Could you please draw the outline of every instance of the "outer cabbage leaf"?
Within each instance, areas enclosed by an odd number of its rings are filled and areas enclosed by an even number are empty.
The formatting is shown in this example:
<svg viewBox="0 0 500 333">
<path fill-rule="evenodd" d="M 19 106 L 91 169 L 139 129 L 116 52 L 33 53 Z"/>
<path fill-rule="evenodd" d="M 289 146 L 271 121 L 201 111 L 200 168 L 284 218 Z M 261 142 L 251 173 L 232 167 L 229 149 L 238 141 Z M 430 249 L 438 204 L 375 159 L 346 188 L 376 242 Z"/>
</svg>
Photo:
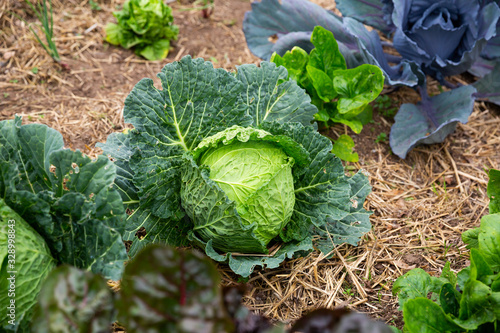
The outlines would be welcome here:
<svg viewBox="0 0 500 333">
<path fill-rule="evenodd" d="M 288 74 L 285 68 L 277 67 L 274 63 L 262 62 L 260 69 L 252 64 L 242 65 L 237 67 L 237 71 L 236 78 L 244 84 L 245 89 L 242 93 L 242 98 L 247 107 L 246 113 L 253 118 L 253 125 L 257 126 L 264 122 L 278 121 L 279 122 L 299 122 L 305 125 L 311 125 L 312 116 L 317 112 L 316 107 L 310 103 L 310 97 L 294 82 L 287 79 Z"/>
<path fill-rule="evenodd" d="M 496 61 L 493 68 L 482 78 L 474 83 L 473 85 L 477 90 L 475 97 L 478 99 L 487 101 L 495 104 L 500 106 L 500 80 L 498 79 L 500 75 L 500 61 Z"/>
<path fill-rule="evenodd" d="M 471 86 L 465 86 L 428 98 L 424 93 L 422 102 L 415 104 L 403 104 L 395 117 L 395 124 L 391 127 L 390 143 L 393 153 L 404 159 L 409 151 L 419 144 L 429 144 L 443 142 L 447 135 L 454 131 L 458 122 L 467 123 L 469 117 L 473 110 L 475 88 Z"/>
<path fill-rule="evenodd" d="M 314 249 L 311 238 L 307 237 L 301 241 L 293 241 L 282 244 L 276 253 L 272 255 L 242 255 L 236 255 L 229 253 L 221 255 L 214 250 L 212 246 L 212 241 L 205 243 L 201 243 L 205 247 L 205 251 L 208 256 L 216 261 L 228 263 L 232 271 L 243 277 L 248 277 L 257 266 L 270 269 L 277 268 L 285 259 L 293 257 L 295 253 L 308 252 Z"/>
<path fill-rule="evenodd" d="M 139 202 L 138 190 L 134 183 L 134 172 L 130 167 L 130 159 L 134 151 L 130 145 L 131 132 L 127 130 L 125 133 L 112 133 L 107 139 L 106 144 L 100 144 L 103 150 L 103 153 L 109 156 L 115 164 L 117 171 L 117 176 L 115 180 L 114 186 L 120 194 L 124 204 L 128 213 L 123 240 L 132 242 L 129 249 L 128 254 L 133 257 L 143 248 L 150 243 L 163 243 L 175 246 L 188 246 L 187 235 L 188 231 L 192 228 L 192 223 L 186 218 L 180 220 L 168 219 L 163 219 L 152 215 L 150 211 L 142 208 Z"/>
<path fill-rule="evenodd" d="M 6 331 L 22 331 L 21 327 L 30 321 L 31 314 L 43 281 L 55 266 L 57 261 L 52 257 L 50 250 L 45 241 L 36 231 L 15 212 L 6 205 L 3 199 L 0 199 L 0 241 L 1 245 L 0 250 L 0 328 Z M 15 297 L 9 297 L 10 282 L 15 283 Z M 15 320 L 10 315 L 11 300 L 14 300 Z M 8 243 L 9 235 L 15 235 L 14 243 Z M 10 250 L 9 244 L 14 245 L 12 252 L 13 256 L 9 256 L 8 250 Z M 10 320 L 15 321 L 15 325 L 8 324 Z M 14 282 L 7 279 L 14 275 Z"/>
<path fill-rule="evenodd" d="M 63 149 L 63 142 L 61 134 L 45 125 L 35 124 L 21 126 L 21 118 L 0 122 L 0 169 L 4 199 L 8 206 L 20 215 L 45 239 L 55 259 L 62 263 L 69 263 L 78 267 L 88 269 L 112 279 L 119 279 L 127 256 L 121 236 L 124 229 L 125 212 L 120 196 L 116 190 L 111 189 L 116 175 L 115 167 L 104 155 L 93 161 L 81 153 Z"/>
<path fill-rule="evenodd" d="M 371 226 L 368 219 L 370 213 L 363 210 L 363 203 L 370 190 L 368 179 L 360 173 L 352 178 L 345 177 L 341 160 L 331 153 L 332 143 L 313 129 L 296 124 L 282 124 L 271 123 L 263 124 L 261 128 L 275 135 L 286 135 L 304 147 L 309 153 L 311 164 L 306 168 L 293 168 L 296 202 L 291 220 L 281 234 L 281 238 L 286 242 L 293 240 L 301 241 L 309 236 L 319 235 L 329 240 L 331 244 L 340 244 L 345 242 L 356 244 L 362 235 L 370 230 Z"/>
<path fill-rule="evenodd" d="M 353 245 L 357 245 L 363 235 L 371 230 L 371 224 L 368 217 L 373 213 L 371 211 L 367 211 L 363 208 L 363 204 L 366 198 L 371 191 L 371 187 L 368 179 L 363 173 L 359 172 L 346 180 L 351 184 L 350 197 L 350 203 L 348 215 L 339 221 L 329 218 L 324 226 L 321 227 L 315 226 L 311 233 L 317 236 L 315 242 L 315 247 L 319 249 L 326 254 L 332 251 L 335 245 L 339 245 L 343 243 L 347 243 Z"/>
<path fill-rule="evenodd" d="M 336 8 L 341 12 L 343 17 L 350 17 L 385 33 L 388 34 L 394 30 L 394 26 L 391 19 L 389 23 L 387 20 L 392 15 L 392 11 L 388 3 L 392 4 L 392 0 L 336 0 Z"/>
</svg>

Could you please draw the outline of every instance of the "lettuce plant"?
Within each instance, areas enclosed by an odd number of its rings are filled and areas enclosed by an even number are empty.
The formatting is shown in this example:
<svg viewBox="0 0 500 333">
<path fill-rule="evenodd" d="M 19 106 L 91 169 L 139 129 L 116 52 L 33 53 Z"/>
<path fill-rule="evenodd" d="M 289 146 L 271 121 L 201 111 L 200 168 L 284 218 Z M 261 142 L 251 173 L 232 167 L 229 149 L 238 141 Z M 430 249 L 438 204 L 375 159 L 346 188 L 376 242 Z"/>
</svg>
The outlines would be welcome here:
<svg viewBox="0 0 500 333">
<path fill-rule="evenodd" d="M 0 122 L 0 241 L 2 245 L 0 249 L 0 331 L 20 331 L 31 319 L 31 311 L 43 281 L 54 266 L 65 263 L 100 274 L 114 280 L 120 279 L 124 262 L 128 257 L 121 237 L 126 215 L 120 195 L 112 186 L 116 175 L 115 165 L 102 155 L 95 162 L 80 152 L 63 149 L 63 138 L 59 132 L 40 124 L 21 125 L 21 118 Z M 14 322 L 4 313 L 13 298 L 15 300 L 16 314 Z M 15 275 L 16 297 L 9 296 L 7 278 Z"/>
<path fill-rule="evenodd" d="M 136 54 L 144 57 L 149 60 L 160 60 L 166 58 L 170 49 L 170 40 L 176 40 L 179 32 L 178 26 L 172 24 L 173 20 L 172 9 L 161 0 L 129 0 L 124 3 L 122 11 L 112 13 L 117 18 L 118 24 L 108 23 L 105 28 L 106 34 L 106 41 L 114 45 L 120 45 L 127 49 L 134 48 Z"/>
<path fill-rule="evenodd" d="M 240 65 L 235 73 L 213 68 L 211 63 L 185 56 L 181 61 L 166 65 L 158 75 L 163 89 L 156 89 L 151 79 L 142 79 L 125 100 L 124 119 L 134 126 L 134 130 L 110 135 L 102 148 L 115 162 L 119 173 L 115 184 L 121 195 L 129 213 L 125 239 L 132 241 L 129 254 L 133 255 L 148 243 L 164 243 L 178 246 L 192 244 L 202 248 L 214 260 L 227 262 L 237 274 L 248 276 L 257 264 L 273 268 L 298 251 L 311 251 L 314 245 L 327 253 L 337 244 L 345 242 L 356 244 L 362 235 L 370 229 L 369 213 L 363 209 L 363 203 L 371 188 L 362 172 L 347 178 L 340 160 L 331 153 L 332 147 L 330 140 L 320 135 L 311 123 L 317 110 L 304 90 L 288 77 L 286 69 L 264 61 L 260 68 L 254 65 Z"/>
<path fill-rule="evenodd" d="M 319 25 L 333 32 L 349 69 L 365 63 L 379 66 L 385 74 L 386 82 L 391 85 L 404 85 L 415 87 L 421 95 L 422 101 L 416 104 L 402 104 L 391 130 L 390 141 L 392 151 L 403 159 L 415 145 L 441 142 L 454 131 L 458 122 L 465 123 L 472 112 L 474 100 L 479 97 L 494 102 L 500 101 L 497 81 L 499 66 L 485 60 L 499 59 L 500 55 L 497 36 L 500 9 L 496 1 L 488 0 L 454 1 L 412 0 L 337 0 L 337 7 L 343 14 L 342 18 L 306 0 L 265 0 L 252 4 L 252 11 L 246 14 L 243 28 L 249 49 L 260 58 L 268 59 L 274 51 L 281 55 L 295 46 L 299 46 L 307 51 L 311 49 L 310 37 L 315 25 Z M 493 70 L 492 75 L 471 86 L 456 87 L 447 82 L 445 77 L 466 72 L 470 70 L 483 76 Z M 438 79 L 441 84 L 455 89 L 436 96 L 427 96 L 426 74 Z M 382 42 L 376 30 L 368 31 L 363 24 L 370 25 L 393 38 L 393 42 Z M 274 35 L 279 37 L 274 44 L 269 37 Z M 384 47 L 393 49 L 386 53 Z M 269 12 L 277 13 L 270 17 Z"/>
<path fill-rule="evenodd" d="M 299 47 L 294 47 L 291 51 L 287 51 L 282 57 L 276 53 L 272 54 L 271 61 L 286 68 L 289 74 L 311 97 L 312 103 L 319 109 L 314 119 L 328 124 L 329 122 L 346 124 L 358 135 L 362 129 L 372 118 L 372 110 L 369 104 L 379 95 L 383 88 L 384 78 L 382 71 L 376 66 L 365 64 L 352 69 L 347 69 L 345 60 L 332 33 L 324 28 L 316 26 L 311 36 L 311 42 L 315 47 L 309 54 Z M 342 159 L 354 162 L 358 162 L 358 156 L 350 153 L 354 144 L 350 137 L 346 143 L 344 137 L 336 141 L 332 152 Z"/>
<path fill-rule="evenodd" d="M 484 216 L 481 220 L 480 227 L 466 231 L 462 235 L 462 239 L 470 250 L 470 266 L 465 267 L 457 275 L 451 271 L 449 261 L 445 266 L 440 277 L 433 277 L 420 268 L 413 269 L 396 280 L 393 287 L 393 293 L 398 295 L 400 307 L 403 311 L 403 315 L 405 323 L 404 332 L 493 332 L 497 330 L 500 323 L 500 212 L 497 195 L 500 191 L 499 181 L 500 170 L 490 170 L 490 181 L 488 185 L 488 195 L 493 198 L 490 202 L 490 215 Z M 427 297 L 431 293 L 431 300 Z"/>
</svg>

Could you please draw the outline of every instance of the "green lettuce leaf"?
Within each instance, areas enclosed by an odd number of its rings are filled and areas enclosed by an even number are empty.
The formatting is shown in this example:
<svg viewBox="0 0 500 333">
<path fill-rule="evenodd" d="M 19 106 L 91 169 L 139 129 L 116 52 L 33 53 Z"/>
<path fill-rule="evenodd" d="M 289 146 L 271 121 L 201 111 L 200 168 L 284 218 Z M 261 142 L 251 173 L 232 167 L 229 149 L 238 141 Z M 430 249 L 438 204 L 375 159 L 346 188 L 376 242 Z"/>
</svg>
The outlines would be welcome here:
<svg viewBox="0 0 500 333">
<path fill-rule="evenodd" d="M 490 169 L 489 172 L 489 180 L 487 190 L 487 194 L 490 200 L 489 209 L 491 214 L 500 213 L 500 170 Z"/>
<path fill-rule="evenodd" d="M 179 27 L 173 24 L 173 17 L 171 8 L 160 0 L 151 0 L 147 1 L 137 0 L 127 0 L 123 5 L 122 11 L 112 13 L 117 19 L 118 24 L 108 23 L 105 28 L 106 35 L 105 40 L 114 45 L 120 45 L 125 48 L 135 48 L 135 53 L 149 60 L 160 60 L 166 58 L 170 49 L 170 40 L 176 40 L 179 32 Z"/>
</svg>

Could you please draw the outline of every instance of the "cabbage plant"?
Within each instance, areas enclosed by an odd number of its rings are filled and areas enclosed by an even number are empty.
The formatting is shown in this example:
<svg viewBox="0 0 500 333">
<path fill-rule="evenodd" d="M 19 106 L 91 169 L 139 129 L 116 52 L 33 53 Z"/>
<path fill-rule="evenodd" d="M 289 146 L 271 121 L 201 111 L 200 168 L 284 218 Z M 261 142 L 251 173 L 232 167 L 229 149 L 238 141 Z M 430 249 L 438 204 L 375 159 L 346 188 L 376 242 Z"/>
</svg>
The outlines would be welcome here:
<svg viewBox="0 0 500 333">
<path fill-rule="evenodd" d="M 96 273 L 113 280 L 120 280 L 124 267 L 124 263 L 128 258 L 122 236 L 126 214 L 119 193 L 111 187 L 116 176 L 116 169 L 113 163 L 103 156 L 93 160 L 79 152 L 63 148 L 63 137 L 59 132 L 41 124 L 22 125 L 20 116 L 0 123 L 0 332 L 23 332 L 31 320 L 33 308 L 43 282 L 56 265 L 67 264 Z M 11 315 L 11 311 L 7 306 L 15 306 L 15 315 Z"/>
<path fill-rule="evenodd" d="M 242 65 L 233 73 L 214 68 L 210 62 L 186 56 L 178 62 L 166 65 L 158 75 L 162 89 L 156 88 L 151 79 L 142 79 L 125 100 L 124 115 L 125 121 L 134 125 L 134 130 L 111 134 L 101 148 L 116 164 L 118 175 L 115 185 L 121 194 L 129 215 L 125 239 L 132 242 L 129 253 L 133 256 L 148 243 L 164 243 L 177 246 L 195 245 L 201 248 L 213 259 L 227 263 L 237 274 L 248 276 L 256 265 L 275 267 L 298 251 L 310 251 L 314 247 L 329 253 L 337 243 L 356 244 L 364 233 L 370 230 L 369 213 L 363 209 L 363 203 L 370 190 L 368 179 L 361 172 L 347 178 L 340 160 L 333 154 L 331 141 L 318 133 L 312 123 L 317 110 L 304 90 L 290 79 L 285 68 L 268 62 L 262 62 L 260 67 L 253 65 Z"/>
</svg>

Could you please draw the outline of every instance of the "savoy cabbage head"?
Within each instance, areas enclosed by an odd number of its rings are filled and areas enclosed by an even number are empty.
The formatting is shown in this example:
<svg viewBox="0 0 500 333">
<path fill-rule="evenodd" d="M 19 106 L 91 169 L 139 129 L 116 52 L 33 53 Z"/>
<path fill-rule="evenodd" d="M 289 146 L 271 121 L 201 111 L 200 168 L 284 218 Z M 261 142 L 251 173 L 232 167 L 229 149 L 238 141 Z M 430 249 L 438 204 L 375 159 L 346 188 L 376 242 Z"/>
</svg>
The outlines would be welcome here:
<svg viewBox="0 0 500 333">
<path fill-rule="evenodd" d="M 285 68 L 268 62 L 262 62 L 260 67 L 253 65 L 238 66 L 236 74 L 214 68 L 210 62 L 186 56 L 178 62 L 166 65 L 158 75 L 162 89 L 155 88 L 152 79 L 143 79 L 134 88 L 125 101 L 124 118 L 135 127 L 132 131 L 111 134 L 101 147 L 115 162 L 118 174 L 115 184 L 121 194 L 129 215 L 125 238 L 132 242 L 129 254 L 134 255 L 148 243 L 165 243 L 176 246 L 195 245 L 203 249 L 213 259 L 227 262 L 237 274 L 248 276 L 256 265 L 273 268 L 297 251 L 310 251 L 315 247 L 329 253 L 336 244 L 347 242 L 355 245 L 364 233 L 370 230 L 369 213 L 363 209 L 363 203 L 370 190 L 369 182 L 361 172 L 351 177 L 345 176 L 341 161 L 331 153 L 332 142 L 318 133 L 312 123 L 316 109 L 305 92 L 289 77 Z"/>
</svg>

